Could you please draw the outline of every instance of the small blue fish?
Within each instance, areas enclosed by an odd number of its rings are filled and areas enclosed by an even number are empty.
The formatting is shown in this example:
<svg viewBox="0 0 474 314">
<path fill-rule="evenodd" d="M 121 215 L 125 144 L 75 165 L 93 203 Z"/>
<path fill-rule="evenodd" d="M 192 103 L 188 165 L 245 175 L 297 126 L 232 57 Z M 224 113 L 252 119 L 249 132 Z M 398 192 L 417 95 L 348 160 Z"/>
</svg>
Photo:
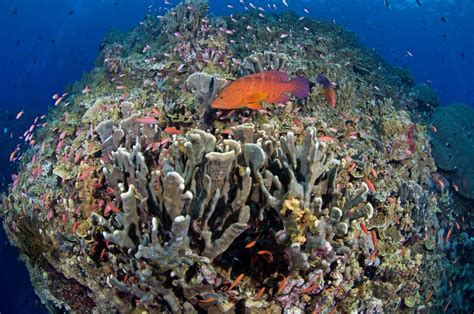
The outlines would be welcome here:
<svg viewBox="0 0 474 314">
<path fill-rule="evenodd" d="M 330 81 L 327 77 L 322 74 L 318 74 L 316 79 L 317 83 L 321 84 L 324 88 L 329 88 L 331 86 L 331 82 Z"/>
</svg>

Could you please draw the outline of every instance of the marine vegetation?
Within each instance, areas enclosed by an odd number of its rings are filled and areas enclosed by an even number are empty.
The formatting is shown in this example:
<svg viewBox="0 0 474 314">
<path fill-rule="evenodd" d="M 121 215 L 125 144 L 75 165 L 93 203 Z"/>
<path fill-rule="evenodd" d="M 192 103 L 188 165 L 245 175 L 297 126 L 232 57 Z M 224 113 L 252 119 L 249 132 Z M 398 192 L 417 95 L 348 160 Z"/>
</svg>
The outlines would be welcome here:
<svg viewBox="0 0 474 314">
<path fill-rule="evenodd" d="M 436 170 L 429 143 L 429 126 L 415 121 L 406 108 L 414 82 L 405 71 L 387 65 L 372 51 L 360 46 L 354 36 L 335 24 L 302 19 L 292 13 L 261 16 L 254 12 L 224 17 L 208 17 L 206 0 L 187 0 L 162 17 L 149 17 L 127 35 L 106 37 L 95 68 L 54 100 L 57 105 L 26 134 L 29 146 L 11 157 L 20 165 L 8 194 L 3 197 L 1 215 L 11 243 L 19 247 L 37 294 L 50 310 L 79 312 L 218 313 L 251 312 L 280 313 L 417 312 L 464 311 L 472 299 L 472 287 L 455 280 L 473 275 L 468 259 L 453 261 L 448 254 L 455 251 L 459 254 L 472 244 L 467 225 L 452 202 L 455 191 Z M 239 91 L 242 100 L 227 106 L 213 105 L 234 84 L 245 83 L 247 77 L 266 77 L 266 81 L 254 90 L 245 88 Z M 447 265 L 457 264 L 458 271 L 441 275 Z"/>
</svg>

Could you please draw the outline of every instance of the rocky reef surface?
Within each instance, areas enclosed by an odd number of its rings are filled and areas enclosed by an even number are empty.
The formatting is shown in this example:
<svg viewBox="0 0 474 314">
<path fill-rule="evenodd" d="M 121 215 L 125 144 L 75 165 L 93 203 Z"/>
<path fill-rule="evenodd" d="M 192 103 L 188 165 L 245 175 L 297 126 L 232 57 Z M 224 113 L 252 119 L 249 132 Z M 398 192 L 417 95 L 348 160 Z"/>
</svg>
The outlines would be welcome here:
<svg viewBox="0 0 474 314">
<path fill-rule="evenodd" d="M 474 158 L 474 109 L 465 104 L 451 104 L 451 105 L 439 108 L 433 113 L 432 124 L 434 127 L 431 131 L 433 155 L 439 168 L 452 173 L 455 189 L 464 196 L 474 200 L 474 171 L 472 165 Z"/>
<path fill-rule="evenodd" d="M 29 148 L 25 149 L 8 195 L 3 196 L 1 215 L 11 243 L 18 247 L 29 270 L 35 290 L 50 311 L 94 312 L 211 313 L 257 312 L 276 313 L 419 312 L 466 311 L 472 302 L 472 266 L 466 256 L 474 241 L 468 232 L 470 217 L 454 204 L 454 190 L 436 170 L 427 131 L 431 126 L 416 121 L 406 109 L 412 99 L 413 80 L 408 72 L 387 65 L 373 52 L 360 46 L 354 36 L 336 25 L 305 19 L 292 14 L 260 16 L 256 13 L 237 14 L 229 17 L 208 17 L 206 1 L 192 0 L 178 6 L 163 17 L 149 17 L 129 34 L 111 33 L 104 42 L 95 69 L 69 88 L 37 130 Z M 313 85 L 309 98 L 270 106 L 256 112 L 249 109 L 211 110 L 211 101 L 229 80 L 269 69 L 307 77 Z M 322 72 L 335 83 L 337 107 L 329 107 L 315 78 Z"/>
</svg>

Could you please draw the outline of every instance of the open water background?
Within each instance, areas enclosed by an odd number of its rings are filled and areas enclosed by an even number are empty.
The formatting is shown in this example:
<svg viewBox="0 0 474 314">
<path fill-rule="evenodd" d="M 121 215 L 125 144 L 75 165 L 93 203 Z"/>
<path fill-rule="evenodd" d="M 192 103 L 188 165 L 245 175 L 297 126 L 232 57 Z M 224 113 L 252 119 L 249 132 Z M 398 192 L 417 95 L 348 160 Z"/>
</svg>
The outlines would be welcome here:
<svg viewBox="0 0 474 314">
<path fill-rule="evenodd" d="M 98 53 L 98 48 L 107 31 L 113 27 L 126 32 L 140 22 L 145 14 L 161 15 L 178 1 L 171 1 L 171 5 L 165 5 L 163 0 L 1 0 L 0 5 L 0 184 L 2 191 L 10 181 L 10 174 L 16 170 L 8 161 L 9 155 L 19 141 L 18 137 L 28 128 L 35 116 L 45 114 L 53 104 L 52 95 L 63 92 L 64 86 L 80 78 L 84 72 L 91 70 Z M 387 8 L 382 0 L 288 0 L 289 8 L 285 8 L 281 1 L 255 0 L 254 5 L 265 7 L 268 3 L 275 4 L 282 9 L 290 9 L 302 15 L 341 24 L 358 35 L 362 44 L 374 49 L 391 64 L 406 67 L 411 71 L 418 83 L 427 83 L 437 92 L 443 105 L 455 102 L 464 102 L 474 106 L 474 0 L 421 0 L 421 8 L 412 0 L 390 1 L 391 7 Z M 34 294 L 24 265 L 17 261 L 18 252 L 8 245 L 2 228 L 0 237 L 0 313 L 41 313 L 45 311 Z M 214 15 L 229 14 L 242 9 L 238 0 L 210 0 L 211 11 Z M 21 109 L 26 112 L 18 122 L 15 117 Z M 234 9 L 227 8 L 225 4 L 234 4 Z M 309 9 L 309 14 L 304 13 L 304 8 Z"/>
</svg>

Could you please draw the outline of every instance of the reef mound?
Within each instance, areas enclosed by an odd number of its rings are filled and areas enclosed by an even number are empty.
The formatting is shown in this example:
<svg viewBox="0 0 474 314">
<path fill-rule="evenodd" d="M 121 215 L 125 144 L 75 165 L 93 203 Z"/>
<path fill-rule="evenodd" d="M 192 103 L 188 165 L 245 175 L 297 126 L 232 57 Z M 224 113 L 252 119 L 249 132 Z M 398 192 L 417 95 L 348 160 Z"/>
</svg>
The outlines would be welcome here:
<svg viewBox="0 0 474 314">
<path fill-rule="evenodd" d="M 416 124 L 404 109 L 412 83 L 405 72 L 385 64 L 375 53 L 360 46 L 353 35 L 333 24 L 304 19 L 290 13 L 262 18 L 255 13 L 237 14 L 231 17 L 208 17 L 206 1 L 186 1 L 161 18 L 149 17 L 128 35 L 110 34 L 104 42 L 95 69 L 68 89 L 68 95 L 50 112 L 46 124 L 35 133 L 35 142 L 23 153 L 18 174 L 2 202 L 2 218 L 11 243 L 18 247 L 37 293 L 50 311 L 95 312 L 210 312 L 229 313 L 247 311 L 304 313 L 310 311 L 424 312 L 443 309 L 449 280 L 438 275 L 449 262 L 444 254 L 458 234 L 449 242 L 443 237 L 453 222 L 449 201 L 452 190 L 432 190 L 434 166 L 424 125 Z M 209 108 L 212 99 L 228 81 L 246 74 L 273 69 L 282 70 L 291 75 L 303 75 L 310 79 L 313 88 L 308 99 L 267 106 L 268 110 L 253 111 L 248 109 L 217 111 Z M 322 72 L 335 83 L 337 106 L 329 107 L 315 79 Z M 464 299 L 460 296 L 447 306 L 462 308 Z"/>
<path fill-rule="evenodd" d="M 451 104 L 447 106 L 436 109 L 433 115 L 432 124 L 434 127 L 431 131 L 431 144 L 433 148 L 433 155 L 439 168 L 446 171 L 452 172 L 454 177 L 454 184 L 456 184 L 460 193 L 467 198 L 474 199 L 474 169 L 471 164 L 474 159 L 474 110 L 468 105 L 460 103 L 461 104 Z"/>
</svg>

